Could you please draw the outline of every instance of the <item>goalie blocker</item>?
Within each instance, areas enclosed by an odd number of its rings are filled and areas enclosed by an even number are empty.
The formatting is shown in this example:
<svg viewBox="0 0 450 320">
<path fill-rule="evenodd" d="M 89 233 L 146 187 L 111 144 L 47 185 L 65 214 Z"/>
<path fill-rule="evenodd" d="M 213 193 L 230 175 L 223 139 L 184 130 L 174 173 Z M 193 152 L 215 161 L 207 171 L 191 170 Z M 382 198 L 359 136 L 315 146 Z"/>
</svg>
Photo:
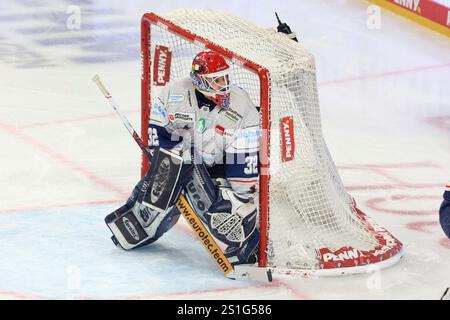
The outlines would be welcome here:
<svg viewBox="0 0 450 320">
<path fill-rule="evenodd" d="M 112 241 L 126 250 L 134 249 L 154 242 L 175 225 L 180 215 L 180 210 L 176 204 L 181 195 L 186 199 L 193 212 L 202 222 L 214 237 L 226 246 L 225 256 L 232 264 L 255 263 L 257 259 L 256 254 L 259 241 L 259 232 L 257 226 L 257 213 L 256 206 L 251 199 L 241 199 L 235 195 L 230 186 L 225 179 L 211 180 L 205 165 L 199 164 L 183 163 L 182 157 L 162 148 L 155 148 L 149 171 L 135 187 L 126 204 L 107 216 L 104 220 L 113 234 Z"/>
</svg>

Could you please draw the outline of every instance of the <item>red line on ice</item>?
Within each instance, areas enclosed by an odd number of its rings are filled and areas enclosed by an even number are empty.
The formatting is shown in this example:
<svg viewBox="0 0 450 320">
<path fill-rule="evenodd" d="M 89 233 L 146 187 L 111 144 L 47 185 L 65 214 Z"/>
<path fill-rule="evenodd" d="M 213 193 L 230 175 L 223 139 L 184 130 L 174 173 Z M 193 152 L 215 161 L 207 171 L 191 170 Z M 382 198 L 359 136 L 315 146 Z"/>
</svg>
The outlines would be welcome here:
<svg viewBox="0 0 450 320">
<path fill-rule="evenodd" d="M 390 169 L 403 168 L 407 168 L 428 167 L 440 168 L 442 167 L 437 164 L 432 162 L 417 162 L 413 163 L 396 163 L 374 164 L 358 164 L 338 165 L 337 168 L 340 169 L 357 169 L 378 168 Z"/>
<path fill-rule="evenodd" d="M 115 116 L 115 113 L 106 113 L 108 114 L 89 115 L 77 117 L 58 120 L 43 122 L 39 122 L 27 124 L 19 126 L 21 129 L 25 129 L 55 125 L 59 125 L 68 123 L 83 122 L 81 121 L 93 120 L 103 118 L 111 118 Z M 126 112 L 126 114 L 130 114 L 139 112 L 141 111 L 128 111 L 130 112 Z"/>
<path fill-rule="evenodd" d="M 97 175 L 88 169 L 73 161 L 61 154 L 47 146 L 39 142 L 27 134 L 23 132 L 19 129 L 9 125 L 0 122 L 0 129 L 1 129 L 21 140 L 41 152 L 45 154 L 57 162 L 62 164 L 72 170 L 80 174 L 88 179 L 97 185 L 102 187 L 120 196 L 126 196 L 129 194 L 120 189 L 115 186 L 110 182 L 103 178 Z"/>
<path fill-rule="evenodd" d="M 6 291 L 0 290 L 0 300 L 5 299 L 1 296 L 5 296 L 9 298 L 25 300 L 48 300 L 48 298 L 41 296 L 33 295 L 31 294 L 21 293 L 10 291 Z"/>
<path fill-rule="evenodd" d="M 113 116 L 113 113 L 99 115 L 83 116 L 75 118 L 71 118 L 58 120 L 43 122 L 32 123 L 20 126 L 21 129 L 27 129 L 32 128 L 49 126 L 54 125 L 58 125 L 67 123 L 71 123 L 83 121 L 96 119 L 103 118 L 109 118 Z"/>
<path fill-rule="evenodd" d="M 151 294 L 145 294 L 133 296 L 115 298 L 121 300 L 126 299 L 130 300 L 145 299 L 158 299 L 158 297 L 174 297 L 186 295 L 208 294 L 209 293 L 221 293 L 237 291 L 243 290 L 254 289 L 265 288 L 269 288 L 273 286 L 269 284 L 263 284 L 259 285 L 248 286 L 235 288 L 218 288 L 214 289 L 198 290 L 174 292 L 163 293 Z"/>
<path fill-rule="evenodd" d="M 446 238 L 442 238 L 439 243 L 444 247 L 448 249 L 450 249 L 450 239 Z"/>
<path fill-rule="evenodd" d="M 275 280 L 270 284 L 251 285 L 243 287 L 231 288 L 220 288 L 205 290 L 198 290 L 174 292 L 153 294 L 142 294 L 138 295 L 117 297 L 111 299 L 120 300 L 137 300 L 158 299 L 166 297 L 171 297 L 173 298 L 178 296 L 193 295 L 219 293 L 234 292 L 246 290 L 259 289 L 267 289 L 283 287 L 287 289 L 299 300 L 310 300 L 313 298 L 299 291 L 299 290 L 290 286 L 284 282 L 279 280 Z M 0 296 L 3 295 L 16 299 L 37 300 L 47 300 L 47 297 L 9 291 L 0 291 Z M 98 298 L 83 295 L 78 297 L 78 299 L 85 300 L 97 299 Z"/>
<path fill-rule="evenodd" d="M 427 227 L 433 227 L 439 225 L 439 222 L 437 221 L 424 221 L 420 222 L 414 222 L 406 224 L 406 227 L 409 229 L 425 233 L 432 233 L 431 231 L 427 230 Z"/>
<path fill-rule="evenodd" d="M 0 209 L 0 214 L 7 213 L 28 212 L 32 211 L 36 211 L 50 209 L 63 208 L 72 207 L 76 207 L 89 205 L 111 204 L 120 202 L 124 200 L 118 198 L 116 199 L 95 200 L 89 201 L 85 201 L 66 203 L 59 203 L 44 205 L 39 205 L 19 207 L 15 207 L 3 209 Z"/>
<path fill-rule="evenodd" d="M 383 77 L 391 76 L 420 71 L 444 68 L 450 67 L 450 62 L 445 64 L 441 64 L 428 66 L 424 66 L 415 68 L 399 70 L 375 74 L 358 76 L 328 81 L 320 82 L 319 85 L 322 86 L 332 85 L 364 80 Z M 65 119 L 39 123 L 32 123 L 25 125 L 21 126 L 21 128 L 30 128 L 61 124 L 95 119 L 100 118 L 108 118 L 114 116 L 114 113 L 109 113 L 107 114 L 99 115 L 85 116 L 74 118 Z M 445 126 L 446 129 L 450 129 L 448 122 L 448 117 L 442 117 L 438 118 L 430 118 L 429 121 L 431 123 L 440 126 Z M 133 113 L 140 112 L 139 110 L 133 110 L 126 113 Z"/>
<path fill-rule="evenodd" d="M 442 183 L 421 183 L 417 184 L 404 182 L 390 173 L 386 172 L 386 169 L 400 169 L 423 168 L 442 168 L 438 164 L 430 162 L 418 162 L 416 163 L 400 163 L 378 164 L 350 164 L 338 165 L 337 167 L 339 171 L 346 170 L 368 170 L 385 178 L 391 180 L 392 183 L 367 184 L 365 185 L 346 185 L 346 191 L 371 190 L 406 189 L 427 188 L 442 188 Z"/>
<path fill-rule="evenodd" d="M 386 173 L 386 168 L 373 168 L 373 167 L 369 169 L 379 175 L 384 177 L 392 182 L 399 184 L 404 184 L 407 183 L 399 179 L 391 174 L 387 172 Z"/>
<path fill-rule="evenodd" d="M 246 290 L 257 289 L 268 289 L 276 287 L 283 287 L 291 291 L 297 299 L 309 300 L 313 299 L 306 295 L 291 287 L 285 283 L 278 280 L 274 280 L 271 284 L 266 284 L 252 285 L 243 287 L 233 288 L 221 288 L 202 290 L 198 290 L 175 292 L 152 294 L 145 294 L 133 296 L 121 297 L 115 299 L 124 300 L 126 299 L 131 300 L 157 299 L 169 297 L 171 298 L 179 296 L 193 295 L 208 294 L 217 293 L 217 294 L 229 292 L 233 292 Z"/>
<path fill-rule="evenodd" d="M 439 128 L 449 130 L 450 132 L 450 116 L 441 116 L 439 117 L 434 117 L 426 118 L 425 121 L 430 124 Z"/>
<path fill-rule="evenodd" d="M 417 195 L 392 195 L 389 197 L 375 197 L 370 199 L 365 202 L 366 206 L 374 210 L 381 212 L 396 214 L 403 215 L 429 215 L 438 214 L 438 208 L 430 210 L 409 210 L 407 209 L 401 210 L 382 208 L 377 205 L 380 203 L 387 203 L 390 201 L 407 201 L 411 199 L 416 200 L 435 199 L 439 199 L 443 198 L 439 196 Z"/>
<path fill-rule="evenodd" d="M 418 67 L 409 69 L 397 70 L 379 73 L 373 74 L 356 76 L 347 78 L 333 80 L 321 82 L 317 85 L 321 86 L 334 85 L 341 84 L 358 81 L 375 79 L 377 78 L 381 78 L 393 76 L 421 71 L 437 69 L 448 68 L 450 67 L 450 63 L 444 63 L 446 64 L 441 64 L 426 66 Z"/>
<path fill-rule="evenodd" d="M 301 292 L 296 288 L 288 284 L 284 281 L 278 279 L 273 281 L 274 284 L 282 286 L 286 288 L 292 292 L 297 299 L 302 300 L 311 300 L 315 299 Z"/>
<path fill-rule="evenodd" d="M 374 190 L 378 190 L 401 189 L 417 189 L 438 188 L 442 188 L 442 184 L 436 183 L 430 183 L 428 184 L 387 184 L 365 185 L 348 185 L 344 188 L 348 191 Z"/>
</svg>

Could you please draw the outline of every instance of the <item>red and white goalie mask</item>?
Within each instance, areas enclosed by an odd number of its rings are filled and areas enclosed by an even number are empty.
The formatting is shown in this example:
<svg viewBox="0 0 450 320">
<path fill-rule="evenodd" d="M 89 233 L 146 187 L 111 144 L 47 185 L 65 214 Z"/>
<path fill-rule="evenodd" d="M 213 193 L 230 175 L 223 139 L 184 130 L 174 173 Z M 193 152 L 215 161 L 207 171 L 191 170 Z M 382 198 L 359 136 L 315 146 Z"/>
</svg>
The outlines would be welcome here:
<svg viewBox="0 0 450 320">
<path fill-rule="evenodd" d="M 192 68 L 190 75 L 196 89 L 206 96 L 220 107 L 225 109 L 229 107 L 230 93 L 230 88 L 229 73 L 230 67 L 222 56 L 210 50 L 206 50 L 197 54 L 193 61 Z"/>
</svg>

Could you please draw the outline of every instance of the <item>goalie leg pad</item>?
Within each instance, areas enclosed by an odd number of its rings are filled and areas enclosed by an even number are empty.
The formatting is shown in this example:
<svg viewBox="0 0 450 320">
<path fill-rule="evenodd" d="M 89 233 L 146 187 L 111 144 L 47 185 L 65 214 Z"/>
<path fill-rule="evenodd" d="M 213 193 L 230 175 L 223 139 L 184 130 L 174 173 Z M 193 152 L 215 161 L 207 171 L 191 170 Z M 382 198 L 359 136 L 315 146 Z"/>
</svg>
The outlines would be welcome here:
<svg viewBox="0 0 450 320">
<path fill-rule="evenodd" d="M 232 264 L 252 264 L 257 262 L 257 250 L 259 242 L 258 215 L 256 206 L 252 201 L 239 198 L 230 188 L 224 187 L 220 187 L 217 199 L 211 206 L 207 215 L 208 225 L 213 235 L 228 246 L 225 254 Z"/>
<path fill-rule="evenodd" d="M 179 218 L 180 214 L 178 210 L 173 206 L 169 208 L 166 212 L 161 213 L 153 210 L 137 202 L 131 209 L 126 204 L 107 216 L 105 221 L 114 236 L 116 245 L 119 244 L 123 249 L 128 250 L 135 249 L 154 242 L 175 225 Z"/>
<path fill-rule="evenodd" d="M 173 206 L 174 199 L 178 196 L 182 186 L 179 181 L 185 179 L 179 179 L 182 172 L 184 176 L 190 176 L 191 168 L 183 165 L 180 157 L 164 149 L 156 149 L 149 172 L 139 182 L 134 189 L 126 204 L 106 217 L 105 221 L 114 236 L 113 241 L 124 249 L 129 250 L 154 242 L 172 227 L 177 221 L 179 217 L 179 212 Z"/>
<path fill-rule="evenodd" d="M 150 168 L 144 179 L 145 181 L 145 190 L 143 190 L 142 198 L 142 202 L 139 196 L 138 201 L 151 208 L 157 211 L 162 212 L 166 211 L 171 206 L 178 195 L 181 186 L 178 182 L 182 171 L 188 171 L 190 166 L 183 166 L 183 158 L 162 148 L 156 148 L 150 166 Z"/>
<path fill-rule="evenodd" d="M 190 205 L 194 211 L 200 218 L 204 223 L 207 223 L 207 219 L 205 215 L 213 202 L 217 197 L 217 186 L 211 178 L 204 164 L 195 165 L 190 179 L 186 183 L 184 190 L 185 191 L 185 195 Z"/>
<path fill-rule="evenodd" d="M 259 232 L 257 228 L 258 222 L 258 217 L 256 205 L 251 200 L 239 198 L 232 190 L 225 180 L 218 179 L 214 182 L 210 177 L 206 168 L 204 165 L 196 165 L 192 175 L 191 180 L 187 182 L 185 189 L 185 195 L 189 203 L 195 212 L 205 224 L 213 236 L 228 246 L 225 252 L 231 263 L 252 263 L 256 262 L 259 239 Z"/>
<path fill-rule="evenodd" d="M 243 247 L 255 231 L 257 227 L 257 210 L 256 205 L 249 200 L 240 198 L 229 188 L 225 187 L 221 187 L 216 201 L 212 204 L 207 215 L 208 224 L 209 224 L 216 237 L 221 241 L 229 245 L 234 246 Z"/>
<path fill-rule="evenodd" d="M 105 217 L 105 222 L 110 229 L 113 234 L 113 240 L 115 243 L 120 245 L 123 249 L 127 250 L 132 248 L 136 246 L 148 237 L 145 231 L 137 220 L 131 209 L 130 210 L 126 204 L 121 207 Z"/>
<path fill-rule="evenodd" d="M 228 246 L 225 252 L 225 255 L 233 265 L 236 264 L 252 264 L 257 263 L 258 259 L 258 247 L 260 235 L 258 229 L 255 229 L 248 239 L 241 246 L 237 245 L 232 245 Z"/>
</svg>

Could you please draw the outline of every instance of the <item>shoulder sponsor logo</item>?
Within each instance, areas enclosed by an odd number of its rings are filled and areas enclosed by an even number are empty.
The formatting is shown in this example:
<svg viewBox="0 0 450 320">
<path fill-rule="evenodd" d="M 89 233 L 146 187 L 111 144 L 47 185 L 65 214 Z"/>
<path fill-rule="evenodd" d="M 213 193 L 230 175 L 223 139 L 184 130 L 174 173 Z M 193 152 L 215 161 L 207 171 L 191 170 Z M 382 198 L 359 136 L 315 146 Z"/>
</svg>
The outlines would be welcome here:
<svg viewBox="0 0 450 320">
<path fill-rule="evenodd" d="M 285 162 L 291 161 L 294 159 L 295 149 L 294 128 L 293 119 L 292 115 L 281 119 L 280 126 L 281 132 L 282 154 L 282 161 Z"/>
<path fill-rule="evenodd" d="M 130 220 L 125 217 L 122 220 L 124 224 L 124 225 L 132 237 L 133 237 L 137 242 L 140 238 L 136 229 Z"/>
<path fill-rule="evenodd" d="M 180 102 L 184 101 L 185 97 L 184 95 L 170 95 L 168 98 L 168 102 L 174 103 L 173 102 L 174 102 L 177 103 L 175 102 Z"/>
<path fill-rule="evenodd" d="M 173 113 L 169 114 L 169 120 L 172 121 L 190 122 L 194 122 L 194 117 L 195 115 L 191 113 L 187 113 L 177 112 L 175 113 Z"/>
<path fill-rule="evenodd" d="M 157 45 L 155 49 L 154 57 L 153 74 L 153 84 L 156 86 L 163 86 L 167 84 L 170 80 L 171 55 L 171 52 L 168 47 Z"/>
</svg>

